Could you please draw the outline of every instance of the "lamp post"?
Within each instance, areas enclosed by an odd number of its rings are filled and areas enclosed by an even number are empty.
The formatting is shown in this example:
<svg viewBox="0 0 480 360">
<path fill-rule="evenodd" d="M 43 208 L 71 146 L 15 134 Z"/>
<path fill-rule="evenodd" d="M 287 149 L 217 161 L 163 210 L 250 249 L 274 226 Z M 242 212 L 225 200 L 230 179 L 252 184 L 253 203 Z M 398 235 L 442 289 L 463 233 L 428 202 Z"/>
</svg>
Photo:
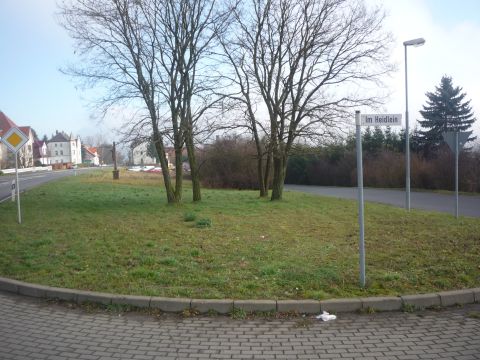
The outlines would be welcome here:
<svg viewBox="0 0 480 360">
<path fill-rule="evenodd" d="M 407 46 L 422 46 L 426 41 L 422 38 L 417 38 L 419 39 L 414 39 L 403 42 L 404 47 L 405 61 L 405 89 L 406 103 L 405 118 L 406 126 L 405 130 L 406 148 L 405 153 L 406 151 L 406 204 L 405 206 L 408 211 L 410 210 L 410 155 L 409 132 L 409 127 L 408 104 L 408 87 L 407 64 Z"/>
</svg>

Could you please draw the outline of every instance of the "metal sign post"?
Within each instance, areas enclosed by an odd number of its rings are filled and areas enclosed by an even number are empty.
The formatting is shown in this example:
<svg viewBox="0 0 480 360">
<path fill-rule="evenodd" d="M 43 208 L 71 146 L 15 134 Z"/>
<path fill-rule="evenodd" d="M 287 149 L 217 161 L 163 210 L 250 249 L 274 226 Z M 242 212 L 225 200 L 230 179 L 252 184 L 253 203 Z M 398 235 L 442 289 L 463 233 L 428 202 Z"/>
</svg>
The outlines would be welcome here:
<svg viewBox="0 0 480 360">
<path fill-rule="evenodd" d="M 357 170 L 358 201 L 359 223 L 359 247 L 360 269 L 360 286 L 365 288 L 366 281 L 365 250 L 364 227 L 364 204 L 363 181 L 362 141 L 361 126 L 401 126 L 402 114 L 367 114 L 361 115 L 358 109 L 355 113 L 356 135 Z"/>
<path fill-rule="evenodd" d="M 17 196 L 18 221 L 20 225 L 22 221 L 21 215 L 20 198 L 20 187 L 18 173 L 18 151 L 24 146 L 28 139 L 24 133 L 20 129 L 13 127 L 9 129 L 1 140 L 15 155 L 15 164 L 16 184 L 15 188 Z"/>
<path fill-rule="evenodd" d="M 16 184 L 17 201 L 18 219 L 18 223 L 21 224 L 22 222 L 21 214 L 20 199 L 20 190 L 18 172 L 18 153 L 15 153 L 15 164 Z"/>
<path fill-rule="evenodd" d="M 357 163 L 357 180 L 358 192 L 359 230 L 360 241 L 359 246 L 360 268 L 360 286 L 365 288 L 365 253 L 364 230 L 364 208 L 363 185 L 363 172 L 362 149 L 361 128 L 360 115 L 360 111 L 357 110 L 355 114 L 356 128 L 356 141 Z"/>
<path fill-rule="evenodd" d="M 16 180 L 12 180 L 11 187 L 11 201 L 14 202 L 15 202 L 16 184 Z"/>
<path fill-rule="evenodd" d="M 450 148 L 454 153 L 455 159 L 455 217 L 458 218 L 459 216 L 459 176 L 458 172 L 459 164 L 459 153 L 463 148 L 468 139 L 472 133 L 472 131 L 468 132 L 460 132 L 457 131 L 453 132 L 446 132 L 442 133 L 443 138 Z"/>
</svg>

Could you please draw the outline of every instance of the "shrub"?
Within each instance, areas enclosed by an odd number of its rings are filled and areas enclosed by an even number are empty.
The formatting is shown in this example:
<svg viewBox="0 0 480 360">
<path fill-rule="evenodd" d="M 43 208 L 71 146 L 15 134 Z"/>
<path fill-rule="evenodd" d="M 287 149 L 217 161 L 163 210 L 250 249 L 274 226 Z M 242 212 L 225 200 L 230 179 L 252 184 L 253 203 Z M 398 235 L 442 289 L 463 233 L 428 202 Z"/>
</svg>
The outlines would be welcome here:
<svg viewBox="0 0 480 360">
<path fill-rule="evenodd" d="M 196 222 L 196 227 L 199 228 L 204 228 L 211 227 L 212 223 L 211 219 L 205 218 L 203 219 L 201 219 Z"/>
<path fill-rule="evenodd" d="M 192 212 L 188 212 L 184 214 L 184 221 L 186 222 L 190 222 L 195 221 L 196 217 L 196 214 Z"/>
<path fill-rule="evenodd" d="M 202 183 L 205 187 L 216 188 L 253 189 L 258 189 L 256 150 L 253 142 L 240 137 L 220 138 L 212 144 L 205 147 L 199 155 L 201 165 L 199 170 Z"/>
</svg>

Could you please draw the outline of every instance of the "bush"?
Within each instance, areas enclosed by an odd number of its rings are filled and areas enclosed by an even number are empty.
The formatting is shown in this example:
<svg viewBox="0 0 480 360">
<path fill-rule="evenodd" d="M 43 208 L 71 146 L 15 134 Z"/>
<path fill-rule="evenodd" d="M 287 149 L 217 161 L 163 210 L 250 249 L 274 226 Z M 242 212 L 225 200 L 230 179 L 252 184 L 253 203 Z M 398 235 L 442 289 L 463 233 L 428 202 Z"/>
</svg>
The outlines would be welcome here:
<svg viewBox="0 0 480 360">
<path fill-rule="evenodd" d="M 205 218 L 203 219 L 201 219 L 196 222 L 196 227 L 199 228 L 204 228 L 211 227 L 212 223 L 211 219 Z"/>
<path fill-rule="evenodd" d="M 256 150 L 253 142 L 240 137 L 220 138 L 212 144 L 205 147 L 199 155 L 201 165 L 199 170 L 202 183 L 203 186 L 213 188 L 257 189 L 259 188 L 257 178 L 257 169 Z"/>
<path fill-rule="evenodd" d="M 195 221 L 196 217 L 196 214 L 192 212 L 188 212 L 184 214 L 184 221 L 186 222 L 190 222 Z"/>
<path fill-rule="evenodd" d="M 356 153 L 345 146 L 344 151 L 331 151 L 330 146 L 318 148 L 310 148 L 307 154 L 305 148 L 301 149 L 303 153 L 293 155 L 289 158 L 287 170 L 286 183 L 327 186 L 347 186 L 352 187 L 357 185 L 356 162 Z M 438 190 L 454 190 L 454 156 L 448 148 L 442 147 L 428 158 L 416 153 L 411 152 L 411 187 L 416 188 Z M 403 188 L 405 184 L 405 157 L 403 153 L 385 149 L 379 152 L 373 153 L 365 152 L 363 158 L 364 186 L 392 188 Z M 460 153 L 459 164 L 459 190 L 467 192 L 480 192 L 480 151 L 468 151 Z"/>
</svg>

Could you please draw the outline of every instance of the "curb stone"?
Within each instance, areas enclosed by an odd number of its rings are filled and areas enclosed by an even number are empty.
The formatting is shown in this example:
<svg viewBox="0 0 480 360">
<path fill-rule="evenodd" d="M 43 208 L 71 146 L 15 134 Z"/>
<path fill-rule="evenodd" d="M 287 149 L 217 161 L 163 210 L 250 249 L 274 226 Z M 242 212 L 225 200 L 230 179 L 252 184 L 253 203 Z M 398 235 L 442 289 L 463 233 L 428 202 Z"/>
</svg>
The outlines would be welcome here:
<svg viewBox="0 0 480 360">
<path fill-rule="evenodd" d="M 210 299 L 191 299 L 191 308 L 200 312 L 201 313 L 208 313 L 209 311 L 213 311 L 222 314 L 228 314 L 232 312 L 234 305 L 234 301 L 229 299 L 222 300 Z"/>
<path fill-rule="evenodd" d="M 277 312 L 296 312 L 302 314 L 316 314 L 320 313 L 321 308 L 320 301 L 310 300 L 277 300 Z"/>
<path fill-rule="evenodd" d="M 150 307 L 151 297 L 145 296 L 139 296 L 117 295 L 113 295 L 111 299 L 111 303 L 117 305 L 128 305 L 140 308 L 148 308 Z"/>
<path fill-rule="evenodd" d="M 277 303 L 273 300 L 234 300 L 234 308 L 243 310 L 247 312 L 265 312 L 276 311 Z"/>
<path fill-rule="evenodd" d="M 362 309 L 365 310 L 372 309 L 376 311 L 397 311 L 401 310 L 402 306 L 402 302 L 401 298 L 397 297 L 370 297 L 361 299 L 362 303 Z"/>
<path fill-rule="evenodd" d="M 82 304 L 86 302 L 100 303 L 101 304 L 106 305 L 110 305 L 112 301 L 112 294 L 96 292 L 82 291 L 78 291 L 77 296 L 77 303 L 81 305 Z"/>
<path fill-rule="evenodd" d="M 440 306 L 441 304 L 440 296 L 436 293 L 430 293 L 432 294 L 427 294 L 407 295 L 401 296 L 402 303 L 406 305 L 410 305 L 415 307 L 415 309 L 423 309 L 431 307 Z"/>
<path fill-rule="evenodd" d="M 176 298 L 156 297 L 152 297 L 150 303 L 150 308 L 154 309 L 158 309 L 165 312 L 181 312 L 185 310 L 189 310 L 191 307 L 191 299 L 181 298 Z"/>
<path fill-rule="evenodd" d="M 472 289 L 474 296 L 474 302 L 479 303 L 480 303 L 480 288 L 474 288 Z"/>
<path fill-rule="evenodd" d="M 475 301 L 474 294 L 472 290 L 457 290 L 455 291 L 450 291 L 440 292 L 439 294 L 442 306 L 462 305 L 472 303 Z"/>
<path fill-rule="evenodd" d="M 174 298 L 122 295 L 52 287 L 33 284 L 6 278 L 0 277 L 0 291 L 8 292 L 38 298 L 57 299 L 75 302 L 79 304 L 86 302 L 93 302 L 108 305 L 114 304 L 156 309 L 166 312 L 180 312 L 185 310 L 194 309 L 202 313 L 213 311 L 222 314 L 228 314 L 235 308 L 250 312 L 269 312 L 274 311 L 285 312 L 294 311 L 300 313 L 310 314 L 319 313 L 324 310 L 334 312 L 353 312 L 363 309 L 371 308 L 378 311 L 399 311 L 403 305 L 409 305 L 419 309 L 437 306 L 449 306 L 457 304 L 465 304 L 480 302 L 480 288 L 448 291 L 427 294 L 407 295 L 396 297 L 378 297 L 343 299 L 334 299 L 321 301 L 311 300 L 257 300 L 201 299 Z"/>
<path fill-rule="evenodd" d="M 337 299 L 325 300 L 320 302 L 321 307 L 321 311 L 333 312 L 337 313 L 338 312 L 354 312 L 360 310 L 362 307 L 362 301 L 359 299 L 354 298 L 350 299 Z"/>
<path fill-rule="evenodd" d="M 5 278 L 0 278 L 0 290 L 14 293 L 18 293 L 18 285 L 24 284 L 22 282 Z"/>
<path fill-rule="evenodd" d="M 74 290 L 59 288 L 53 287 L 51 287 L 47 289 L 45 296 L 50 299 L 57 299 L 67 301 L 71 301 L 77 303 L 77 301 L 78 291 Z"/>
</svg>

